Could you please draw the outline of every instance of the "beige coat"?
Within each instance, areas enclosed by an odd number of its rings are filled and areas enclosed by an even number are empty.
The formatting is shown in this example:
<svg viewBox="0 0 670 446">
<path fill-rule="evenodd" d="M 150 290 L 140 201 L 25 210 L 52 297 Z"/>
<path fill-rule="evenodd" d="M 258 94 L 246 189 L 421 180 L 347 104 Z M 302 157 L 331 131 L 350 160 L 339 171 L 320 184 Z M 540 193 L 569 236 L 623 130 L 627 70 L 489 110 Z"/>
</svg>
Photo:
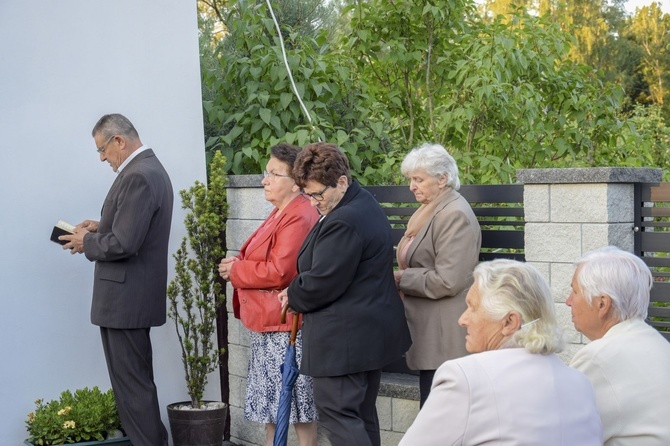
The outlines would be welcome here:
<svg viewBox="0 0 670 446">
<path fill-rule="evenodd" d="M 458 325 L 458 319 L 465 309 L 465 297 L 473 280 L 472 273 L 478 262 L 481 243 L 481 232 L 479 224 L 469 204 L 458 192 L 451 190 L 443 198 L 409 246 L 407 253 L 407 268 L 403 273 L 399 285 L 404 294 L 405 311 L 413 342 L 412 346 L 406 355 L 408 367 L 414 370 L 435 370 L 445 361 L 466 355 L 465 344 L 465 330 Z"/>
<path fill-rule="evenodd" d="M 428 399 L 398 446 L 471 446 L 475 445 L 504 446 L 602 446 L 602 432 L 593 390 L 587 378 L 564 364 L 556 355 L 532 354 L 522 348 L 508 348 L 479 353 L 447 362 L 437 370 Z M 668 445 L 662 442 L 650 443 L 633 443 L 637 445 Z M 659 418 L 668 413 L 659 411 Z"/>
</svg>

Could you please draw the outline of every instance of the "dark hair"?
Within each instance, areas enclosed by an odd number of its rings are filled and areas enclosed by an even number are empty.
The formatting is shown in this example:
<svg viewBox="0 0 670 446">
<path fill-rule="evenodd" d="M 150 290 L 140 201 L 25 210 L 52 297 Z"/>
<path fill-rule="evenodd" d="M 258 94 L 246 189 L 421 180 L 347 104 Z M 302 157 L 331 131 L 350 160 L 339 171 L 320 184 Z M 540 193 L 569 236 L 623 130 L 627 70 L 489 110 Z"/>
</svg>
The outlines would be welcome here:
<svg viewBox="0 0 670 446">
<path fill-rule="evenodd" d="M 347 178 L 350 185 L 351 181 L 351 176 L 347 157 L 339 147 L 332 143 L 319 142 L 306 145 L 297 157 L 293 170 L 293 175 L 297 185 L 302 188 L 306 185 L 307 181 L 315 181 L 326 186 L 335 187 L 339 178 L 344 174 Z"/>
<path fill-rule="evenodd" d="M 298 155 L 302 149 L 299 147 L 285 143 L 281 143 L 274 146 L 270 149 L 271 156 L 284 163 L 288 165 L 289 171 L 289 175 L 293 176 L 293 169 L 296 159 Z"/>
<path fill-rule="evenodd" d="M 128 118 L 120 114 L 108 114 L 101 117 L 95 125 L 92 131 L 92 136 L 94 137 L 101 132 L 103 138 L 107 139 L 114 135 L 119 135 L 131 139 L 139 140 L 138 132 Z"/>
</svg>

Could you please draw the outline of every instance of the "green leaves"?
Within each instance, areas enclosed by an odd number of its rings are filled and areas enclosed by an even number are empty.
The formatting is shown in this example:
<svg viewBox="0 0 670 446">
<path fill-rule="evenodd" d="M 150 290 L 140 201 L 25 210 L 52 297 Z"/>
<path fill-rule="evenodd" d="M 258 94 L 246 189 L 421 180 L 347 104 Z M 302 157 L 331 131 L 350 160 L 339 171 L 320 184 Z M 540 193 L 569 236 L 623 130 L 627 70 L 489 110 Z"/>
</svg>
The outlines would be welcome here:
<svg viewBox="0 0 670 446">
<path fill-rule="evenodd" d="M 29 414 L 26 423 L 30 438 L 30 442 L 36 445 L 58 445 L 79 442 L 104 440 L 106 435 L 113 432 L 121 427 L 113 392 L 110 388 L 107 392 L 101 392 L 97 386 L 91 389 L 87 388 L 76 390 L 74 394 L 68 390 L 63 392 L 58 400 L 54 400 L 45 403 L 41 398 L 36 401 L 36 410 Z"/>
<path fill-rule="evenodd" d="M 207 95 L 203 103 L 208 132 L 207 152 L 220 151 L 227 156 L 226 171 L 236 174 L 261 172 L 271 146 L 282 141 L 301 146 L 321 139 L 338 144 L 349 156 L 354 176 L 363 184 L 393 184 L 404 181 L 396 168 L 408 150 L 427 141 L 445 145 L 459 163 L 464 182 L 511 183 L 517 168 L 592 165 L 616 161 L 628 165 L 639 164 L 646 156 L 614 157 L 608 152 L 639 153 L 634 147 L 641 136 L 622 127 L 622 89 L 600 81 L 594 69 L 568 60 L 575 39 L 550 18 L 539 18 L 517 8 L 512 15 L 485 20 L 478 16 L 472 0 L 373 0 L 358 2 L 343 10 L 343 32 L 316 34 L 299 20 L 292 2 L 282 2 L 275 12 L 287 19 L 281 23 L 290 68 L 310 118 L 304 114 L 294 94 L 282 56 L 276 29 L 271 24 L 264 0 L 234 0 L 227 3 L 226 29 L 231 32 L 221 41 L 215 65 L 203 67 L 203 88 Z"/>
<path fill-rule="evenodd" d="M 226 190 L 227 178 L 224 168 L 227 159 L 219 152 L 215 152 L 209 165 L 209 175 L 208 186 L 197 181 L 190 189 L 180 191 L 182 206 L 187 212 L 184 222 L 187 234 L 174 256 L 175 262 L 175 277 L 169 284 L 167 292 L 169 303 L 168 315 L 175 321 L 175 326 L 180 345 L 188 392 L 193 407 L 199 407 L 207 381 L 207 375 L 215 370 L 221 353 L 216 346 L 214 336 L 216 332 L 216 311 L 223 304 L 225 297 L 218 279 L 218 264 L 225 254 L 223 237 L 228 210 L 226 199 Z"/>
<path fill-rule="evenodd" d="M 303 112 L 291 86 L 274 27 L 271 23 L 264 1 L 237 0 L 229 3 L 230 13 L 227 26 L 231 33 L 220 47 L 221 56 L 217 65 L 203 70 L 203 82 L 210 98 L 204 103 L 206 126 L 220 136 L 208 138 L 207 151 L 222 151 L 227 157 L 226 171 L 236 174 L 260 172 L 268 158 L 270 147 L 280 142 L 302 145 L 321 140 L 337 141 L 344 150 L 356 155 L 351 165 L 362 167 L 353 174 L 359 176 L 365 167 L 374 166 L 388 145 L 379 141 L 386 138 L 383 122 L 374 118 L 365 93 L 366 86 L 361 84 L 352 58 L 330 44 L 325 33 L 313 37 L 307 32 L 298 32 L 282 24 L 282 29 L 289 65 L 295 79 L 296 88 L 309 113 L 309 119 Z M 279 8 L 274 12 L 279 16 L 288 11 Z M 376 149 L 366 149 L 368 144 Z"/>
</svg>

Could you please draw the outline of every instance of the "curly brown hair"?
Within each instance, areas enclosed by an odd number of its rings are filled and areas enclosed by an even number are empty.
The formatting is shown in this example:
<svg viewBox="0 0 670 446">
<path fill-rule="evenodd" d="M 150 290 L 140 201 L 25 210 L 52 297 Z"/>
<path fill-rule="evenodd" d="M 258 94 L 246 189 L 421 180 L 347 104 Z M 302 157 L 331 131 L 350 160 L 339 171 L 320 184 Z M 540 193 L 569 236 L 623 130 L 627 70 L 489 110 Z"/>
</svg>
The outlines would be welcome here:
<svg viewBox="0 0 670 446">
<path fill-rule="evenodd" d="M 321 142 L 307 144 L 299 154 L 294 165 L 293 174 L 296 184 L 303 189 L 308 181 L 315 181 L 326 186 L 335 187 L 339 178 L 343 175 L 347 177 L 348 183 L 351 184 L 351 177 L 348 159 L 342 150 L 336 144 Z"/>
</svg>

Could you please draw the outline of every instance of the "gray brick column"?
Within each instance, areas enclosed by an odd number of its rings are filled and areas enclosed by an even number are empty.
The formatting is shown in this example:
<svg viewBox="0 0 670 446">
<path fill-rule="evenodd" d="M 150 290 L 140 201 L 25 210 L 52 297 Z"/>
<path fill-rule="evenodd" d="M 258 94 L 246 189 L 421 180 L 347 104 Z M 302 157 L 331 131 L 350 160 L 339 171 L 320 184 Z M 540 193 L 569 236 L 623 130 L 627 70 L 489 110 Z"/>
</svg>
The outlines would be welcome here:
<svg viewBox="0 0 670 446">
<path fill-rule="evenodd" d="M 662 179 L 662 170 L 650 168 L 613 168 L 521 169 L 517 171 L 517 182 L 524 184 L 525 236 L 525 256 L 527 261 L 540 269 L 550 283 L 559 321 L 568 334 L 569 345 L 562 357 L 568 361 L 587 339 L 573 329 L 570 309 L 564 304 L 569 294 L 573 271 L 573 262 L 585 252 L 607 245 L 614 245 L 628 251 L 633 251 L 634 184 L 640 182 L 656 182 Z"/>
<path fill-rule="evenodd" d="M 246 382 L 249 351 L 249 340 L 248 331 L 232 313 L 232 300 L 233 290 L 229 283 L 227 289 L 228 330 L 230 401 L 231 433 L 231 441 L 236 444 L 243 445 L 265 445 L 265 431 L 263 425 L 244 420 L 244 405 L 246 390 Z M 229 207 L 229 215 L 226 227 L 226 245 L 228 249 L 227 256 L 236 255 L 246 240 L 260 225 L 272 210 L 272 205 L 265 200 L 263 190 L 261 185 L 262 175 L 238 175 L 229 177 L 227 196 Z"/>
</svg>

